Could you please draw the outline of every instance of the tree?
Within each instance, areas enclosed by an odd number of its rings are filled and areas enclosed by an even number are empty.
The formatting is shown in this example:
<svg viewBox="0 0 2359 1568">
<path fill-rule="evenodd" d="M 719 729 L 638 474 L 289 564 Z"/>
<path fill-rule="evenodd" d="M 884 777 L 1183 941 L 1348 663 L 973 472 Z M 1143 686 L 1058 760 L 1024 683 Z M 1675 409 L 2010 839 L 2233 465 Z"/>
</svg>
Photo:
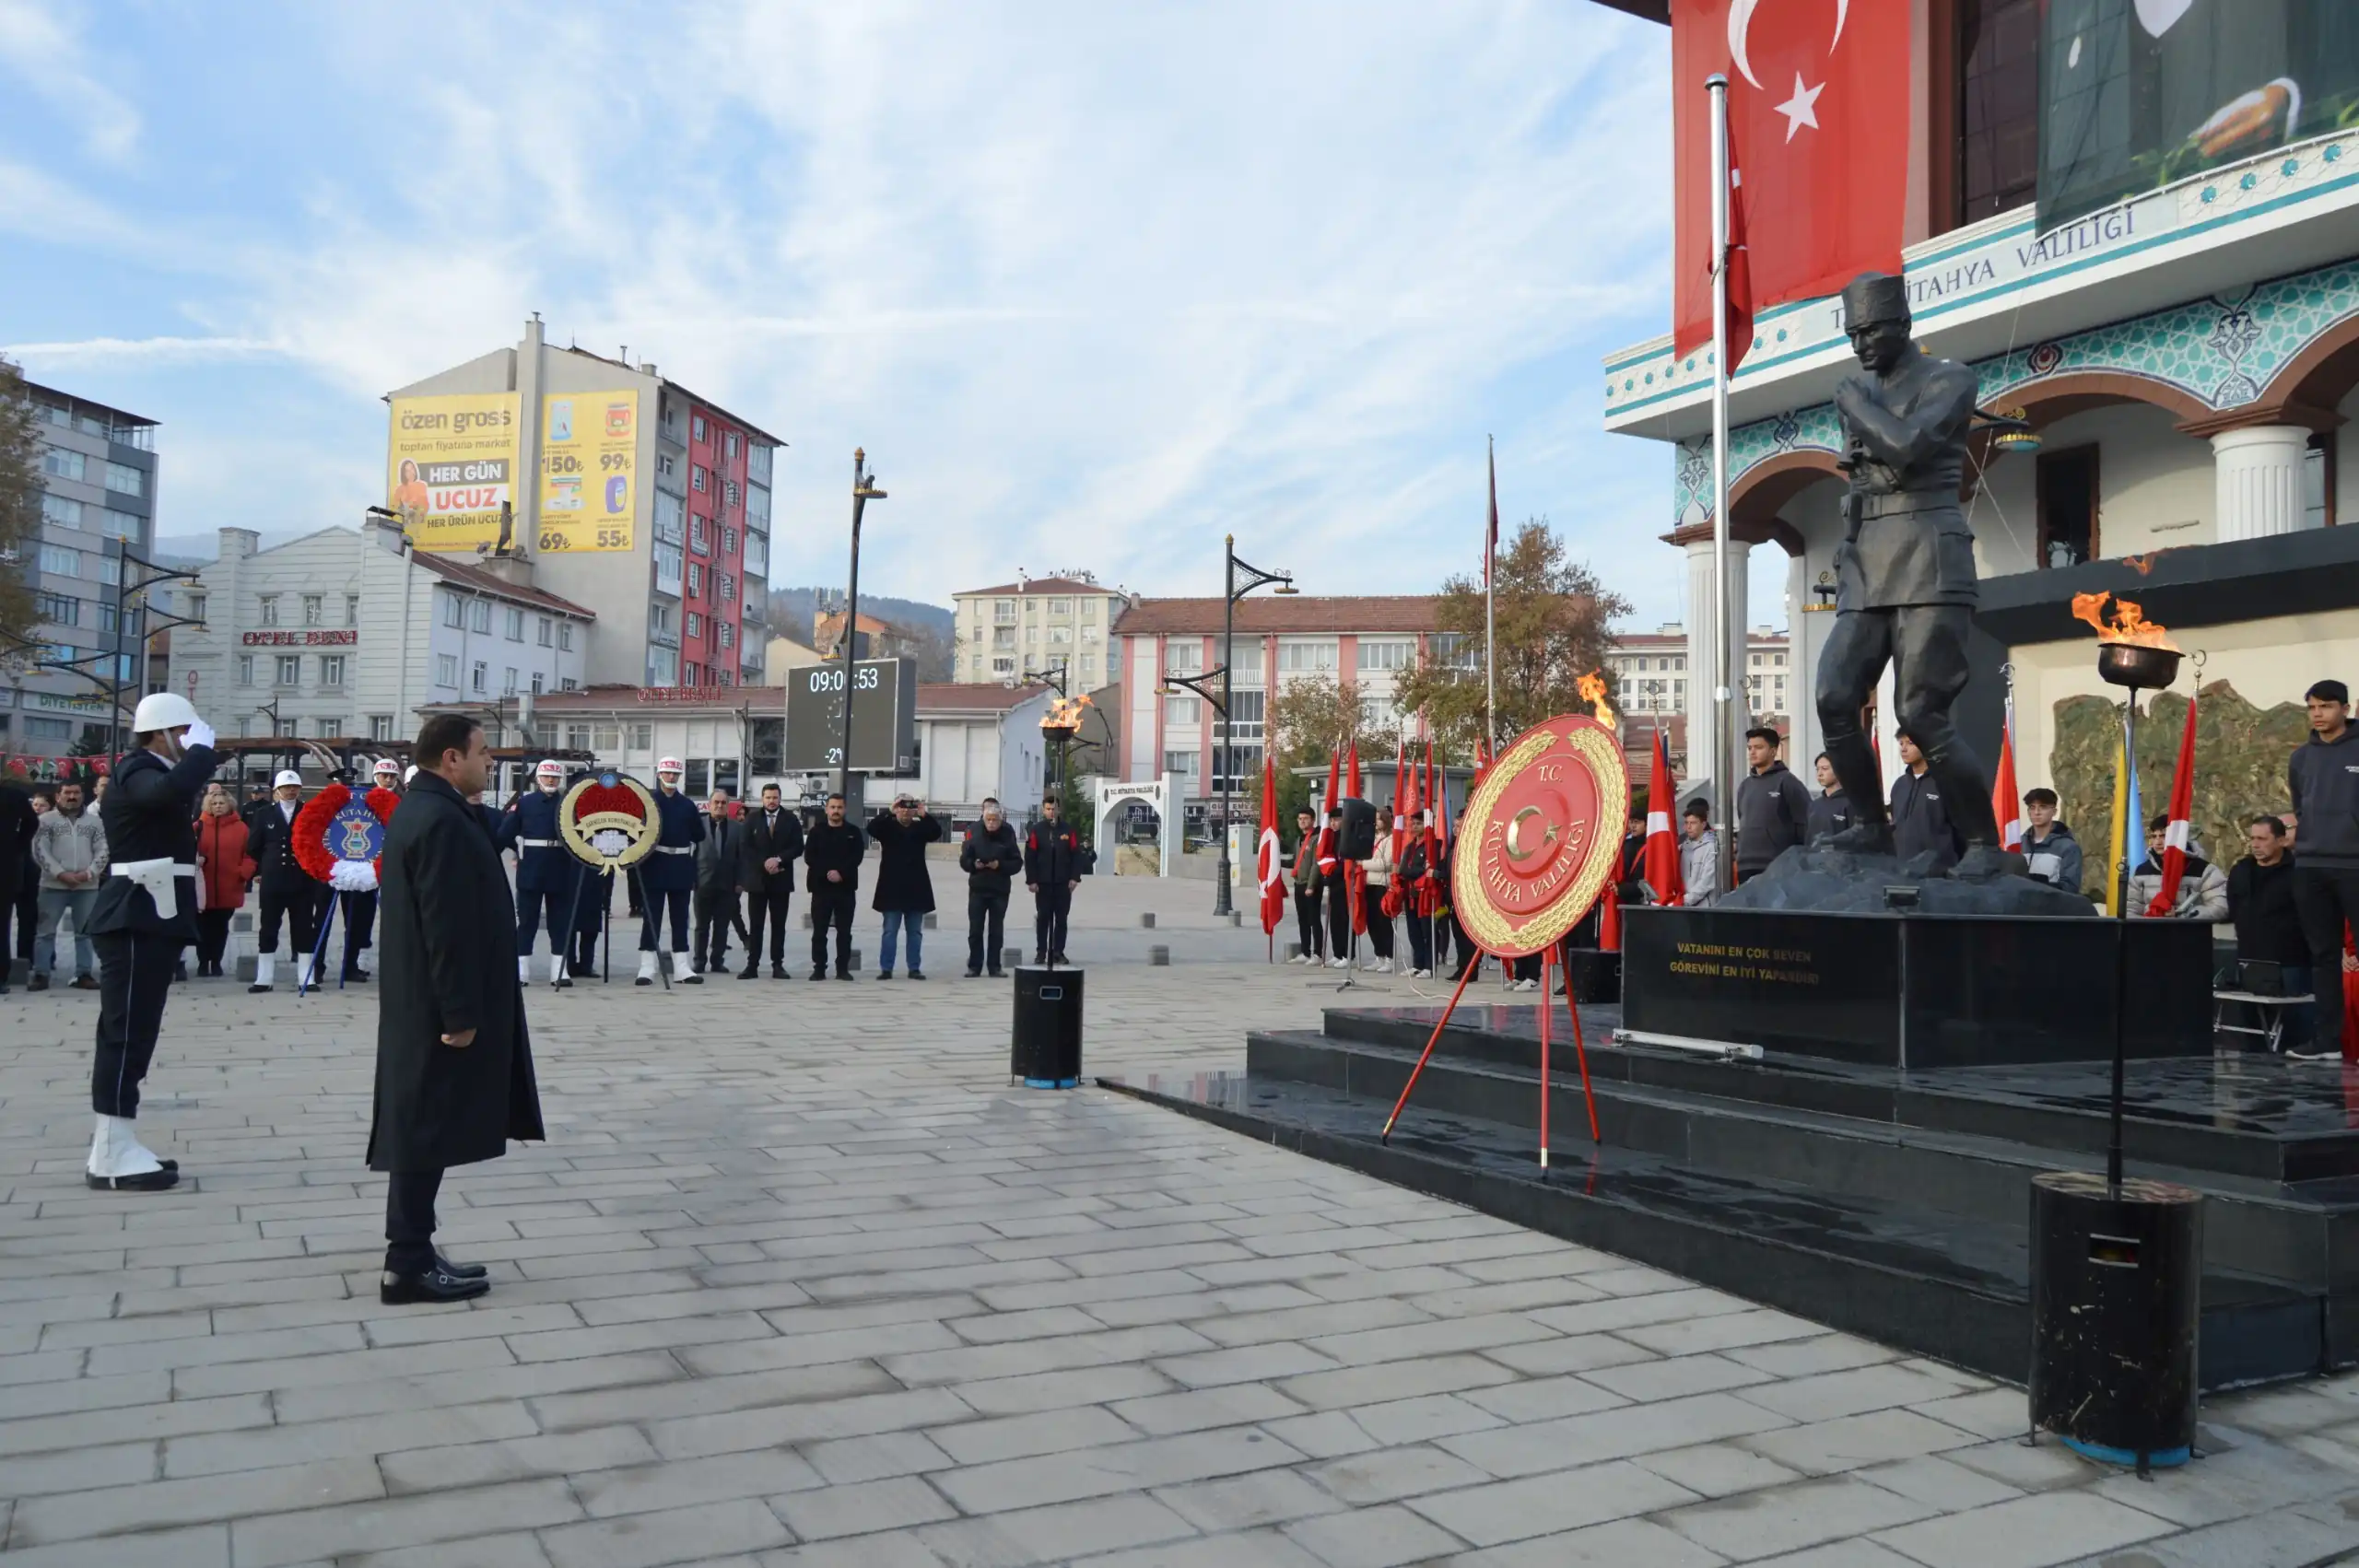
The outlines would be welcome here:
<svg viewBox="0 0 2359 1568">
<path fill-rule="evenodd" d="M 0 653 L 22 649 L 33 636 L 36 615 L 27 564 L 38 550 L 42 489 L 38 415 L 18 366 L 0 357 Z"/>
<path fill-rule="evenodd" d="M 1495 566 L 1496 612 L 1498 640 L 1496 733 L 1501 745 L 1532 724 L 1562 712 L 1590 710 L 1576 685 L 1584 675 L 1602 673 L 1611 701 L 1614 689 L 1608 657 L 1613 642 L 1610 624 L 1632 609 L 1625 599 L 1603 589 L 1597 576 L 1584 564 L 1569 562 L 1544 517 L 1523 523 L 1501 550 Z M 1436 618 L 1442 632 L 1455 640 L 1453 656 L 1429 659 L 1403 675 L 1396 688 L 1395 705 L 1403 713 L 1425 711 L 1439 745 L 1454 757 L 1471 757 L 1476 742 L 1485 734 L 1485 603 L 1480 579 L 1456 575 L 1442 584 Z"/>
<path fill-rule="evenodd" d="M 1331 757 L 1356 743 L 1361 755 L 1364 782 L 1373 778 L 1379 757 L 1389 769 L 1401 733 L 1395 723 L 1375 721 L 1353 680 L 1319 675 L 1285 681 L 1268 696 L 1265 709 L 1266 743 L 1275 763 L 1282 837 L 1293 832 L 1294 813 L 1309 803 L 1313 782 L 1294 770 L 1306 767 L 1325 768 Z M 1259 822 L 1261 785 L 1256 776 L 1238 820 Z"/>
</svg>

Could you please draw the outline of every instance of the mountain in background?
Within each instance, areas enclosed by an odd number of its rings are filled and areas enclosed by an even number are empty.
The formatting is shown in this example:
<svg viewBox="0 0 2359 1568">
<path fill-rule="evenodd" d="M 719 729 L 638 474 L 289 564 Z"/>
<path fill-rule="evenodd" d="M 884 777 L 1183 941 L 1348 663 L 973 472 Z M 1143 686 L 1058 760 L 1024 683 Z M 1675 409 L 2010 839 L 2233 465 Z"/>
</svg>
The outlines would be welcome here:
<svg viewBox="0 0 2359 1568">
<path fill-rule="evenodd" d="M 218 533 L 158 535 L 153 541 L 152 553 L 176 567 L 199 566 L 213 563 L 218 556 Z M 263 550 L 275 548 L 320 531 L 315 529 L 261 530 L 257 548 Z"/>
<path fill-rule="evenodd" d="M 768 622 L 774 634 L 787 635 L 807 644 L 812 638 L 815 614 L 823 597 L 832 606 L 843 592 L 839 587 L 772 587 L 768 593 Z M 862 595 L 860 612 L 913 632 L 936 633 L 946 643 L 953 630 L 954 612 L 936 605 L 893 597 Z"/>
</svg>

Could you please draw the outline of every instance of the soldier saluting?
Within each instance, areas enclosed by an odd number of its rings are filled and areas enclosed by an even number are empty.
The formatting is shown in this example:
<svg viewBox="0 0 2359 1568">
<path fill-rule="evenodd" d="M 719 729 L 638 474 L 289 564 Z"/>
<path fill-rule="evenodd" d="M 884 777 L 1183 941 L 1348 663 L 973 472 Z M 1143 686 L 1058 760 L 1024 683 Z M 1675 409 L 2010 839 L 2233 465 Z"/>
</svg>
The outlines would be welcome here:
<svg viewBox="0 0 2359 1568">
<path fill-rule="evenodd" d="M 1990 876 L 2023 867 L 2000 848 L 1987 774 L 1953 726 L 1952 709 L 1968 677 L 1966 649 L 1978 591 L 1972 530 L 1959 506 L 1968 430 L 1976 412 L 1977 377 L 1967 366 L 1923 354 L 1913 342 L 1905 279 L 1865 273 L 1843 290 L 1846 329 L 1863 372 L 1844 378 L 1834 399 L 1848 439 L 1847 538 L 1836 553 L 1838 616 L 1820 660 L 1816 700 L 1826 752 L 1855 813 L 1857 825 L 1827 840 L 1836 848 L 1890 854 L 1894 840 L 1879 770 L 1860 719 L 1885 663 L 1894 665 L 1897 719 L 1919 748 L 1968 846 L 1953 876 Z"/>
<path fill-rule="evenodd" d="M 177 1163 L 159 1160 L 135 1135 L 139 1092 L 156 1047 L 174 962 L 196 934 L 195 805 L 216 766 L 215 734 L 183 696 L 163 692 L 142 698 L 132 721 L 138 748 L 121 759 L 99 813 L 107 837 L 109 873 L 94 902 L 89 929 L 100 965 L 100 993 L 92 1089 L 96 1125 L 87 1169 L 88 1186 L 105 1190 L 161 1190 L 178 1181 Z"/>
<path fill-rule="evenodd" d="M 532 951 L 546 910 L 550 936 L 550 979 L 557 988 L 569 988 L 568 952 L 569 929 L 573 922 L 572 900 L 583 868 L 564 848 L 559 838 L 558 810 L 562 796 L 563 768 L 553 759 L 545 759 L 535 766 L 534 788 L 522 793 L 503 813 L 496 842 L 500 849 L 517 852 L 515 942 L 519 983 L 529 984 Z"/>
</svg>

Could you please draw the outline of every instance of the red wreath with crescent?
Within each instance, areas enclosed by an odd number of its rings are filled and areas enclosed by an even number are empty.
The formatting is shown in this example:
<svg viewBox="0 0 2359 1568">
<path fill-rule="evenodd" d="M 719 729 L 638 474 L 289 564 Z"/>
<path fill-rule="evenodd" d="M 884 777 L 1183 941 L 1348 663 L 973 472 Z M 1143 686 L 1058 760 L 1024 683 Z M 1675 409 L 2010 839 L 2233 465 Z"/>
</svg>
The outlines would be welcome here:
<svg viewBox="0 0 2359 1568">
<path fill-rule="evenodd" d="M 1493 760 L 1473 787 L 1458 833 L 1452 870 L 1452 907 L 1462 927 L 1485 951 L 1506 958 L 1531 955 L 1552 946 L 1578 923 L 1602 894 L 1618 856 L 1621 821 L 1627 796 L 1626 766 L 1615 733 L 1587 715 L 1563 715 L 1530 728 Z"/>
<path fill-rule="evenodd" d="M 336 867 L 342 863 L 326 847 L 326 836 L 329 826 L 353 798 L 353 792 L 342 783 L 331 782 L 299 810 L 292 825 L 295 858 L 302 869 L 319 882 L 332 883 Z M 381 824 L 388 823 L 401 798 L 396 792 L 373 787 L 361 799 Z M 381 856 L 370 863 L 372 875 L 381 881 Z"/>
</svg>

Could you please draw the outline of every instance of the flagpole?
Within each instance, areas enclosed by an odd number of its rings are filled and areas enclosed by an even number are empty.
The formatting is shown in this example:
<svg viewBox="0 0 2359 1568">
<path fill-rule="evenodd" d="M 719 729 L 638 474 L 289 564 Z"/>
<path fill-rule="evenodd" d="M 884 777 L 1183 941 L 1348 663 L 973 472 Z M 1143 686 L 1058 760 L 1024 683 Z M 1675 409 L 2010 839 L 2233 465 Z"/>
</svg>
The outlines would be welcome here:
<svg viewBox="0 0 2359 1568">
<path fill-rule="evenodd" d="M 1710 761 L 1715 814 L 1719 824 L 1719 848 L 1715 860 L 1715 895 L 1732 886 L 1736 823 L 1731 728 L 1729 478 L 1730 415 L 1728 403 L 1730 252 L 1730 147 L 1727 76 L 1715 72 L 1706 83 L 1711 99 L 1713 323 L 1712 380 L 1713 565 L 1715 589 L 1713 611 Z"/>
<path fill-rule="evenodd" d="M 1498 745 L 1496 719 L 1496 620 L 1495 599 L 1496 514 L 1495 441 L 1486 436 L 1490 479 L 1489 504 L 1485 531 L 1485 574 L 1486 629 L 1485 638 L 1486 681 L 1485 730 L 1489 754 L 1496 757 Z"/>
</svg>

